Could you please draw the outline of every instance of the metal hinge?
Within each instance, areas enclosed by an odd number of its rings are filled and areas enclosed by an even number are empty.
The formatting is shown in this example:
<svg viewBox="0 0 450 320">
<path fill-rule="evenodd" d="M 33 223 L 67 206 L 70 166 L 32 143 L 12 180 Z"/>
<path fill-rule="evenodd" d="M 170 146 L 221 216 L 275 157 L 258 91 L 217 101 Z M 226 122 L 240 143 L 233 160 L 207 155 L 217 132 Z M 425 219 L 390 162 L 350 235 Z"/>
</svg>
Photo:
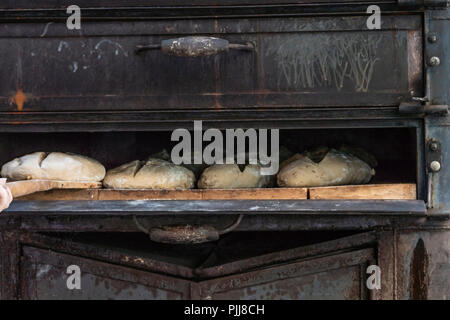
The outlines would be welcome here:
<svg viewBox="0 0 450 320">
<path fill-rule="evenodd" d="M 448 114 L 448 105 L 435 105 L 427 103 L 423 105 L 423 102 L 427 102 L 429 100 L 426 98 L 412 98 L 417 101 L 406 102 L 402 102 L 399 106 L 399 112 L 402 114 L 426 115 L 436 115 L 443 116 Z"/>
<path fill-rule="evenodd" d="M 449 6 L 449 0 L 398 0 L 398 5 L 404 7 L 417 7 L 436 8 L 445 8 Z"/>
</svg>

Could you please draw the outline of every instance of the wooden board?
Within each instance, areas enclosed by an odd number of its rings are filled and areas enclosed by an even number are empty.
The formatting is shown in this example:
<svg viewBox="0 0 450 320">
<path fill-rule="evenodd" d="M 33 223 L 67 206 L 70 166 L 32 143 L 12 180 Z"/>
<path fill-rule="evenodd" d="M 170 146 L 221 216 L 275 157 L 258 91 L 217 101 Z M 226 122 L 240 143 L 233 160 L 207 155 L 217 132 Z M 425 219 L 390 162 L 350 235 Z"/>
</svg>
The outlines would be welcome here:
<svg viewBox="0 0 450 320">
<path fill-rule="evenodd" d="M 298 199 L 303 200 L 307 199 L 307 188 L 256 188 L 252 189 L 215 189 L 207 190 L 199 189 L 177 190 L 128 190 L 98 189 L 76 190 L 54 190 L 36 193 L 16 199 L 17 201 L 24 200 L 294 200 Z"/>
<path fill-rule="evenodd" d="M 48 180 L 34 179 L 32 180 L 15 181 L 6 183 L 6 186 L 10 189 L 12 194 L 14 198 L 49 190 L 56 189 L 81 189 L 102 188 L 102 182 L 88 181 L 70 181 Z"/>
<path fill-rule="evenodd" d="M 362 199 L 373 200 L 416 200 L 416 184 L 408 184 L 381 184 L 359 185 L 338 186 L 309 188 L 309 199 L 316 199 L 337 200 L 344 199 L 348 200 L 355 199 L 364 200 Z"/>
<path fill-rule="evenodd" d="M 313 199 L 336 200 L 342 199 L 345 200 L 416 200 L 416 184 L 371 184 L 369 185 L 336 186 L 330 187 L 304 188 L 284 188 L 224 189 L 215 189 L 207 190 L 199 189 L 177 190 L 126 190 L 100 189 L 52 190 L 33 194 L 18 198 L 16 200 L 92 200 L 203 200 L 297 200 Z"/>
<path fill-rule="evenodd" d="M 22 201 L 27 200 L 43 201 L 64 200 L 68 201 L 79 200 L 98 200 L 98 189 L 56 189 L 54 190 L 39 192 L 17 198 L 14 199 L 14 201 Z"/>
</svg>

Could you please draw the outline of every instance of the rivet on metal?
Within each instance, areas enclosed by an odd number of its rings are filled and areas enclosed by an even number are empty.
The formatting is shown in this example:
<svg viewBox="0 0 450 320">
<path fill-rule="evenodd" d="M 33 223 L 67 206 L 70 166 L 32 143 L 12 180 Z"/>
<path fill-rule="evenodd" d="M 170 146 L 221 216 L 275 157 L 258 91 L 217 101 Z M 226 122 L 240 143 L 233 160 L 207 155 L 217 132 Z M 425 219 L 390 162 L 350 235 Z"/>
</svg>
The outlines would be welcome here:
<svg viewBox="0 0 450 320">
<path fill-rule="evenodd" d="M 440 59 L 438 57 L 434 56 L 430 58 L 428 62 L 430 66 L 438 66 L 440 63 Z"/>
<path fill-rule="evenodd" d="M 434 43 L 437 42 L 437 36 L 435 35 L 429 35 L 428 38 L 427 38 L 430 43 Z"/>
<path fill-rule="evenodd" d="M 440 170 L 441 166 L 441 164 L 437 161 L 432 161 L 430 164 L 430 169 L 434 172 L 436 172 Z"/>
<path fill-rule="evenodd" d="M 431 151 L 435 151 L 438 150 L 438 144 L 434 142 L 430 144 L 430 149 Z"/>
</svg>

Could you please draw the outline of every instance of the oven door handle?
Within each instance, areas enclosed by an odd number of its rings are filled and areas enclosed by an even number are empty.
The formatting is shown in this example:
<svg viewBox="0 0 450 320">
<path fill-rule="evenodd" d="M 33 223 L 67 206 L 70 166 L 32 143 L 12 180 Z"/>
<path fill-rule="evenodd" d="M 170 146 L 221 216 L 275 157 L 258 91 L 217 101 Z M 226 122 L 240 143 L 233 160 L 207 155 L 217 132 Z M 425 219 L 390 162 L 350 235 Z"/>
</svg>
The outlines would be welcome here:
<svg viewBox="0 0 450 320">
<path fill-rule="evenodd" d="M 140 45 L 136 46 L 136 52 L 138 53 L 149 50 L 160 49 L 165 54 L 177 56 L 194 57 L 215 55 L 227 51 L 231 49 L 249 51 L 253 51 L 255 47 L 250 41 L 245 44 L 234 44 L 224 39 L 204 36 L 191 36 L 172 39 L 162 40 L 160 44 Z"/>
<path fill-rule="evenodd" d="M 217 230 L 214 226 L 204 225 L 195 226 L 189 225 L 175 225 L 156 227 L 147 229 L 141 225 L 135 216 L 133 216 L 134 221 L 138 229 L 147 234 L 148 234 L 151 240 L 156 242 L 170 244 L 195 244 L 213 241 L 215 241 L 219 239 L 221 235 L 228 233 L 236 229 L 243 219 L 242 213 L 233 224 L 222 230 Z"/>
</svg>

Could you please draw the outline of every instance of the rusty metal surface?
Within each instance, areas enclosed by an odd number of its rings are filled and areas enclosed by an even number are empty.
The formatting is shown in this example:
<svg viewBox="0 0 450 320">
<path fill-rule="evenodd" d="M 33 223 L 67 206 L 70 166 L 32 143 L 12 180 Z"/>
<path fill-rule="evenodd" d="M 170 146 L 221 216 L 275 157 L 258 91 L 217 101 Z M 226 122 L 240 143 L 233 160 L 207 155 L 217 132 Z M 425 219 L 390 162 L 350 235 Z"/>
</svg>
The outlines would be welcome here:
<svg viewBox="0 0 450 320">
<path fill-rule="evenodd" d="M 431 196 L 430 213 L 448 215 L 450 212 L 450 193 L 448 192 L 450 189 L 450 174 L 448 169 L 448 165 L 450 162 L 450 151 L 448 147 L 450 144 L 450 120 L 449 115 L 445 117 L 427 117 L 425 121 L 425 132 L 427 141 L 438 141 L 441 147 L 440 155 L 437 159 L 441 161 L 441 169 L 437 172 L 433 172 L 431 179 L 431 190 L 429 190 Z M 425 149 L 425 152 L 433 154 L 433 152 Z M 429 156 L 430 160 L 437 160 L 432 157 L 434 156 Z M 429 174 L 431 170 L 427 168 Z"/>
<path fill-rule="evenodd" d="M 223 243 L 211 244 L 206 247 L 214 249 L 205 256 L 207 260 L 192 258 L 193 263 L 181 260 L 178 251 L 170 251 L 169 248 L 183 250 L 188 250 L 193 246 L 183 246 L 153 245 L 149 239 L 142 239 L 144 243 L 135 250 L 126 250 L 122 247 L 105 246 L 92 236 L 82 241 L 83 237 L 72 238 L 69 236 L 65 237 L 55 234 L 22 233 L 17 234 L 5 233 L 9 237 L 16 240 L 21 246 L 34 247 L 87 258 L 116 264 L 180 278 L 197 280 L 213 278 L 277 264 L 285 263 L 316 256 L 330 255 L 336 252 L 377 245 L 377 234 L 373 232 L 359 234 L 339 237 L 335 236 L 326 241 L 274 252 L 270 252 L 269 248 L 262 250 L 263 254 L 254 254 L 249 258 L 240 258 L 236 250 L 231 248 L 238 246 L 238 243 L 233 243 L 233 237 Z M 222 260 L 210 260 L 212 254 L 216 254 L 223 255 L 228 249 L 237 253 L 230 256 L 231 262 L 219 262 Z M 164 256 L 162 252 L 154 251 L 159 260 L 151 257 L 148 253 L 143 251 L 139 254 L 146 243 L 149 250 L 166 248 L 168 256 Z M 249 237 L 248 243 L 239 244 L 243 247 L 250 245 L 246 249 L 252 251 L 252 245 L 257 245 L 251 242 Z M 219 250 L 223 245 L 224 251 L 220 254 Z M 178 256 L 173 259 L 170 252 Z M 122 241 L 127 241 L 125 236 Z"/>
<path fill-rule="evenodd" d="M 383 299 L 407 299 L 411 298 L 448 299 L 449 287 L 448 277 L 450 264 L 450 226 L 448 222 L 436 220 L 419 226 L 388 230 L 378 233 L 356 235 L 307 246 L 272 253 L 217 266 L 213 268 L 193 270 L 161 261 L 155 261 L 116 250 L 107 250 L 95 244 L 85 244 L 52 237 L 14 232 L 2 232 L 2 257 L 1 262 L 2 298 L 54 298 L 61 297 L 73 299 L 104 298 L 188 298 L 237 299 L 257 298 L 268 299 L 307 299 L 311 298 L 348 299 L 372 298 Z M 65 284 L 65 267 L 71 264 L 80 265 L 87 273 L 85 293 L 68 293 Z M 382 289 L 371 295 L 365 289 L 365 267 L 375 263 L 382 267 Z M 179 276 L 194 279 L 198 282 L 179 279 Z M 19 279 L 36 279 L 18 284 Z M 11 254 L 16 247 L 17 255 Z M 80 258 L 73 255 L 85 256 Z"/>
<path fill-rule="evenodd" d="M 50 251 L 29 247 L 24 247 L 24 258 L 22 274 L 28 276 L 23 279 L 34 279 L 24 284 L 23 298 L 28 299 L 153 299 L 187 299 L 189 295 L 189 282 L 171 277 L 146 273 L 136 270 L 89 260 Z M 69 265 L 78 265 L 83 272 L 83 290 L 68 290 L 66 285 L 67 275 L 66 269 Z"/>
<path fill-rule="evenodd" d="M 311 257 L 329 254 L 333 252 L 348 250 L 354 248 L 376 246 L 377 240 L 377 232 L 367 232 L 360 234 L 354 235 L 298 248 L 280 251 L 224 264 L 219 267 L 207 267 L 199 266 L 194 271 L 195 275 L 202 278 L 211 278 L 231 274 L 236 274 L 245 271 L 275 264 L 286 263 L 289 261 L 294 261 Z"/>
<path fill-rule="evenodd" d="M 143 257 L 134 257 L 126 253 L 115 252 L 90 244 L 84 244 L 36 234 L 14 233 L 6 233 L 5 237 L 17 242 L 21 251 L 21 258 L 16 257 L 10 261 L 14 264 L 20 260 L 21 290 L 17 297 L 24 299 L 142 299 L 168 299 L 209 298 L 211 288 L 219 288 L 211 282 L 229 283 L 229 278 L 235 278 L 240 276 L 222 277 L 237 271 L 226 265 L 217 267 L 216 277 L 223 276 L 215 280 L 195 282 L 154 273 L 155 272 L 177 275 L 183 275 L 194 280 L 200 278 L 197 271 L 178 273 L 187 268 L 180 266 L 178 270 L 169 264 L 161 261 L 156 263 Z M 259 279 L 266 279 L 273 282 L 273 286 L 258 288 L 258 294 L 279 299 L 289 297 L 312 298 L 322 294 L 327 298 L 367 298 L 366 292 L 360 290 L 362 264 L 357 263 L 372 255 L 371 251 L 357 249 L 375 244 L 376 238 L 373 233 L 342 238 L 335 242 L 323 243 L 253 258 L 251 264 L 246 259 L 236 263 L 241 265 L 240 271 L 265 265 L 269 267 L 257 272 L 253 271 L 256 277 L 244 278 L 242 284 L 257 285 Z M 66 269 L 68 265 L 78 265 L 82 271 L 83 290 L 67 290 L 66 283 L 67 276 Z M 299 283 L 303 283 L 303 288 L 292 289 L 286 286 L 286 280 L 294 277 Z M 330 279 L 336 275 L 340 281 L 335 287 L 329 287 Z M 345 249 L 354 251 L 344 254 L 338 253 Z M 315 287 L 310 289 L 308 282 L 314 281 Z M 270 264 L 284 264 L 279 267 L 270 267 Z M 318 274 L 311 279 L 311 270 Z M 144 269 L 148 271 L 139 271 L 134 268 Z M 328 257 L 314 259 L 315 256 Z M 231 284 L 225 284 L 229 289 Z"/>
<path fill-rule="evenodd" d="M 121 21 L 84 22 L 82 32 L 75 36 L 61 23 L 5 23 L 0 26 L 1 52 L 5 66 L 0 87 L 0 110 L 19 112 L 42 111 L 142 110 L 193 109 L 292 108 L 343 106 L 359 107 L 364 106 L 394 106 L 411 97 L 410 86 L 414 89 L 414 96 L 421 96 L 420 64 L 411 66 L 412 61 L 420 62 L 421 51 L 415 39 L 422 28 L 420 15 L 388 15 L 383 18 L 380 30 L 367 32 L 366 17 L 350 16 L 339 17 L 216 19 L 191 19 L 125 22 Z M 200 35 L 215 35 L 233 43 L 255 43 L 255 51 L 243 52 L 234 50 L 212 57 L 172 57 L 153 51 L 138 56 L 134 52 L 136 46 L 143 43 L 156 43 L 178 36 Z M 391 76 L 385 78 L 387 71 Z"/>
<path fill-rule="evenodd" d="M 22 215 L 31 216 L 46 215 L 51 212 L 63 215 L 117 215 L 121 216 L 134 215 L 149 215 L 153 216 L 164 215 L 214 214 L 231 215 L 243 214 L 260 215 L 274 214 L 283 215 L 341 215 L 345 216 L 354 215 L 378 215 L 425 216 L 426 212 L 424 200 L 291 200 L 150 200 L 116 201 L 112 200 L 98 201 L 66 201 L 58 200 L 56 201 L 18 201 L 12 204 L 3 214 L 18 216 Z"/>
<path fill-rule="evenodd" d="M 361 269 L 368 262 L 374 260 L 374 253 L 372 249 L 367 249 L 346 253 L 338 254 L 322 258 L 310 259 L 289 264 L 231 276 L 203 282 L 193 287 L 193 298 L 206 297 L 212 299 L 316 299 L 364 299 L 368 297 L 361 293 L 360 288 L 366 280 L 361 278 Z"/>
<path fill-rule="evenodd" d="M 420 225 L 427 219 L 423 217 L 411 217 L 385 216 L 371 215 L 347 216 L 343 215 L 339 216 L 318 215 L 314 216 L 276 215 L 247 215 L 236 231 L 288 231 L 311 230 L 366 230 L 378 227 L 394 227 L 400 225 Z M 24 215 L 20 217 L 0 215 L 0 229 L 5 230 L 20 229 L 33 232 L 138 232 L 136 226 L 131 217 L 109 216 L 89 216 L 89 223 L 86 223 L 87 216 L 53 215 L 29 216 Z M 217 227 L 224 227 L 233 222 L 235 217 L 228 215 L 181 215 L 173 216 L 167 215 L 165 216 L 156 216 L 140 217 L 140 221 L 148 227 L 159 226 L 171 224 L 211 224 Z"/>
<path fill-rule="evenodd" d="M 191 1 L 179 0 L 166 1 L 162 0 L 156 0 L 142 1 L 138 0 L 130 1 L 117 0 L 96 2 L 87 0 L 81 0 L 76 3 L 83 9 L 83 19 L 115 18 L 128 19 L 138 18 L 157 19 L 165 18 L 169 19 L 186 16 L 193 17 L 206 17 L 239 16 L 243 17 L 275 15 L 284 16 L 332 13 L 350 13 L 365 14 L 369 4 L 377 4 L 383 12 L 403 12 L 421 8 L 424 4 L 419 0 L 400 1 L 390 0 L 377 0 L 373 1 L 367 0 L 360 1 L 354 0 L 343 1 L 311 0 L 299 0 L 294 3 L 285 1 L 273 0 L 229 0 L 225 3 L 220 2 L 213 4 L 208 0 L 195 0 Z M 0 18 L 14 20 L 41 19 L 39 20 L 62 19 L 67 18 L 66 7 L 72 4 L 61 0 L 56 4 L 43 1 L 32 1 L 23 0 L 15 1 L 8 1 L 0 3 L 0 9 L 8 8 L 0 12 Z M 426 5 L 433 5 L 429 0 Z"/>
<path fill-rule="evenodd" d="M 144 7 L 161 5 L 166 6 L 181 6 L 210 5 L 212 4 L 210 0 L 192 0 L 188 1 L 184 0 L 94 0 L 80 0 L 76 3 L 81 7 L 131 7 L 133 6 Z M 70 0 L 60 0 L 57 4 L 44 0 L 34 0 L 31 2 L 27 0 L 4 0 L 0 6 L 0 8 L 22 8 L 34 9 L 43 8 L 63 8 L 73 4 Z M 225 3 L 217 2 L 213 6 L 239 5 L 260 4 L 276 4 L 291 3 L 291 1 L 281 0 L 229 0 Z M 333 2 L 337 3 L 344 2 L 360 2 L 379 3 L 392 2 L 392 0 L 380 0 L 376 1 L 366 0 L 348 0 L 344 1 L 314 0 L 299 0 L 295 2 L 301 4 L 328 3 Z"/>
<path fill-rule="evenodd" d="M 450 284 L 449 280 L 450 270 L 450 230 L 448 227 L 434 230 L 421 229 L 409 230 L 404 230 L 397 233 L 396 246 L 396 254 L 395 259 L 397 267 L 397 288 L 398 292 L 397 299 L 403 299 L 418 298 L 425 299 L 442 299 L 446 300 L 450 299 Z M 417 256 L 419 256 L 421 262 L 416 262 Z"/>
</svg>

